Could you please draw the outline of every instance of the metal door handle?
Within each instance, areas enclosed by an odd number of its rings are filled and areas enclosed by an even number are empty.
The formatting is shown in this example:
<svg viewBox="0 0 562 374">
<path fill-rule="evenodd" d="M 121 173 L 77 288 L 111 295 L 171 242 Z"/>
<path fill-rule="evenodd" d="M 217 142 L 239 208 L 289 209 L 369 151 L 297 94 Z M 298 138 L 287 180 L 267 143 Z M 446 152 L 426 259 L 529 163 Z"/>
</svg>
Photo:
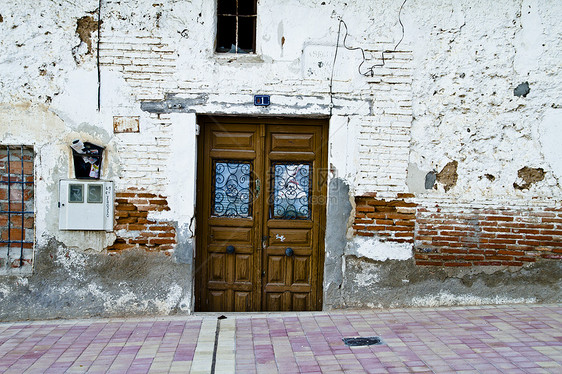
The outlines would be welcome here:
<svg viewBox="0 0 562 374">
<path fill-rule="evenodd" d="M 260 179 L 257 178 L 255 182 L 255 192 L 256 196 L 258 196 L 260 192 L 261 187 L 261 183 Z"/>
<path fill-rule="evenodd" d="M 286 248 L 286 251 L 285 252 L 286 256 L 290 257 L 293 256 L 294 252 L 292 248 Z"/>
<path fill-rule="evenodd" d="M 233 254 L 235 251 L 235 247 L 231 245 L 230 245 L 226 247 L 226 253 L 229 254 Z"/>
</svg>

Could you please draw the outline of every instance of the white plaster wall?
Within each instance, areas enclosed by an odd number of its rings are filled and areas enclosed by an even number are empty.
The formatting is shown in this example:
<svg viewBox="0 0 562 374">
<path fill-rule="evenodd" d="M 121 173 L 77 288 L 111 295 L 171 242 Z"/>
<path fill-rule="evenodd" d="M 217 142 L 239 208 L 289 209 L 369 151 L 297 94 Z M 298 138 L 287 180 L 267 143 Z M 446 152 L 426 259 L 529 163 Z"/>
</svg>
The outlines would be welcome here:
<svg viewBox="0 0 562 374">
<path fill-rule="evenodd" d="M 340 17 L 348 25 L 347 45 L 366 48 L 368 61 L 363 67 L 381 63 L 381 49 L 394 49 L 403 35 L 398 16 L 402 1 L 395 0 L 347 2 L 343 1 L 259 0 L 258 10 L 257 56 L 218 55 L 214 54 L 215 6 L 213 1 L 168 1 L 159 5 L 151 1 L 103 2 L 101 51 L 101 111 L 97 112 L 97 74 L 95 54 L 87 54 L 75 31 L 77 19 L 90 14 L 96 17 L 97 1 L 66 2 L 36 1 L 33 7 L 22 7 L 20 2 L 9 0 L 0 3 L 0 73 L 0 142 L 34 144 L 38 151 L 37 236 L 55 236 L 71 247 L 86 241 L 98 251 L 114 239 L 111 235 L 62 233 L 55 228 L 57 179 L 71 177 L 69 141 L 78 138 L 107 146 L 103 177 L 115 181 L 117 190 L 135 187 L 168 195 L 171 211 L 161 215 L 186 225 L 193 215 L 195 159 L 195 113 L 242 115 L 322 116 L 330 115 L 330 80 Z M 559 1 L 503 0 L 492 4 L 486 0 L 407 0 L 399 16 L 404 26 L 404 37 L 395 54 L 388 53 L 386 67 L 374 68 L 372 78 L 358 74 L 361 53 L 340 47 L 333 77 L 333 115 L 330 125 L 330 166 L 351 185 L 352 193 L 378 192 L 383 196 L 410 190 L 406 182 L 408 162 L 420 168 L 419 179 L 429 170 L 441 170 L 451 159 L 459 162 L 457 183 L 447 194 L 441 189 L 420 192 L 431 197 L 452 196 L 460 200 L 516 198 L 525 201 L 537 197 L 560 197 L 560 152 L 554 140 L 559 134 L 560 123 L 562 6 Z M 173 94 L 189 103 L 183 114 L 150 114 L 140 109 L 141 101 L 163 100 Z M 525 191 L 514 190 L 518 170 L 524 166 L 545 168 L 546 178 Z M 114 115 L 140 116 L 140 134 L 113 134 L 112 119 Z M 272 105 L 266 109 L 252 106 L 252 98 L 255 93 L 271 93 Z M 513 88 L 527 80 L 532 90 L 526 98 L 513 96 Z M 483 177 L 484 173 L 496 176 L 493 182 Z M 94 46 L 98 32 L 91 33 Z"/>
<path fill-rule="evenodd" d="M 560 124 L 562 117 L 552 109 L 559 107 L 561 87 L 561 23 L 556 21 L 562 14 L 562 4 L 555 1 L 508 1 L 491 2 L 487 1 L 456 1 L 408 2 L 404 9 L 405 41 L 413 47 L 416 65 L 413 87 L 413 116 L 410 161 L 426 172 L 433 170 L 440 171 L 449 161 L 458 160 L 458 183 L 448 193 L 461 199 L 495 199 L 508 196 L 512 199 L 522 199 L 552 197 L 560 199 L 559 173 L 556 169 L 556 150 L 542 141 L 540 133 L 556 134 L 554 122 Z M 513 183 L 518 182 L 517 171 L 525 166 L 546 170 L 545 179 L 525 191 L 514 190 Z M 527 81 L 531 90 L 527 97 L 515 97 L 513 91 L 517 85 Z M 444 195 L 441 185 L 437 191 L 424 191 L 431 195 Z M 491 182 L 484 174 L 494 175 L 495 179 Z"/>
</svg>

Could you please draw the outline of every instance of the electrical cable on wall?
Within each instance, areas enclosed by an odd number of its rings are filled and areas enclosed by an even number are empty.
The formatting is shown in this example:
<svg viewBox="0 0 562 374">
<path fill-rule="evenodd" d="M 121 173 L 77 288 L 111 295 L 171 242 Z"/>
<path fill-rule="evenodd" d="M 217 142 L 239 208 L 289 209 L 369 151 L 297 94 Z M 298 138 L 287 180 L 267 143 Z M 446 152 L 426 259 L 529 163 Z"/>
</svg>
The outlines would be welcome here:
<svg viewBox="0 0 562 374">
<path fill-rule="evenodd" d="M 98 99 L 97 108 L 98 112 L 100 111 L 101 107 L 101 81 L 100 58 L 100 50 L 101 28 L 101 10 L 102 0 L 99 0 L 98 9 L 98 22 L 97 29 L 98 33 L 97 42 L 97 64 L 98 86 L 98 91 L 97 95 Z"/>
<path fill-rule="evenodd" d="M 348 26 L 342 18 L 339 19 L 338 32 L 334 57 L 330 79 L 329 89 L 330 99 L 330 116 L 332 115 L 333 105 L 333 78 L 336 64 L 342 25 L 345 27 L 345 33 L 342 44 L 344 48 L 351 51 L 360 50 L 362 54 L 362 60 L 358 67 L 359 74 L 366 76 L 374 76 L 374 69 L 378 67 L 383 67 L 385 64 L 385 53 L 394 53 L 403 40 L 404 36 L 404 26 L 401 20 L 401 13 L 407 0 L 404 0 L 401 5 L 398 15 L 398 20 L 401 27 L 401 38 L 395 46 L 393 50 L 385 50 L 381 52 L 382 63 L 374 64 L 369 67 L 366 71 L 362 72 L 361 68 L 366 61 L 365 50 L 361 47 L 349 47 L 346 43 L 347 36 L 349 35 L 348 30 Z"/>
</svg>

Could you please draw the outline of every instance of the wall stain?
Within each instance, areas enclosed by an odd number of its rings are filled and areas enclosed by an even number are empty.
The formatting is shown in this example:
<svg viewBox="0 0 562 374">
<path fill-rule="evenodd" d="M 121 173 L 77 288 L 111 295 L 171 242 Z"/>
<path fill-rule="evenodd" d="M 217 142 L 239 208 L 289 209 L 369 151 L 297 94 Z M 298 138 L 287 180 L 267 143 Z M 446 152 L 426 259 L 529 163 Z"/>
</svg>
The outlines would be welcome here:
<svg viewBox="0 0 562 374">
<path fill-rule="evenodd" d="M 457 160 L 453 160 L 446 165 L 438 174 L 437 172 L 436 178 L 438 182 L 443 184 L 445 192 L 446 192 L 456 185 L 458 178 L 457 170 L 458 164 Z"/>
<path fill-rule="evenodd" d="M 546 173 L 545 173 L 544 169 L 540 168 L 531 168 L 526 166 L 518 170 L 518 177 L 522 179 L 524 183 L 520 185 L 514 181 L 513 186 L 516 190 L 523 190 L 528 188 L 535 183 L 543 180 Z"/>
</svg>

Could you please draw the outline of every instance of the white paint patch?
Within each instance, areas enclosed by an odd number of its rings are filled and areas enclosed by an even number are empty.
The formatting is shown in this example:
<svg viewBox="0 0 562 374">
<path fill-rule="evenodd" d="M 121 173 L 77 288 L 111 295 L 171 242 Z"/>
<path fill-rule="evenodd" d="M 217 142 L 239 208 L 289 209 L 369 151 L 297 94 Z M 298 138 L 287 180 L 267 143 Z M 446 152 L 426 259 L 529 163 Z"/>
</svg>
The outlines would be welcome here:
<svg viewBox="0 0 562 374">
<path fill-rule="evenodd" d="M 154 302 L 156 307 L 160 313 L 164 314 L 168 314 L 179 302 L 181 298 L 182 294 L 182 289 L 178 284 L 174 284 L 171 288 L 167 295 L 166 300 L 155 300 Z"/>
<path fill-rule="evenodd" d="M 130 307 L 131 301 L 132 301 L 138 298 L 131 290 L 125 290 L 114 302 L 111 297 L 103 304 L 107 309 L 120 310 L 126 310 Z"/>
<path fill-rule="evenodd" d="M 86 263 L 86 255 L 77 252 L 71 249 L 67 249 L 60 247 L 57 250 L 57 255 L 55 259 L 55 263 L 59 264 L 66 269 L 70 277 L 77 279 L 81 277 L 82 273 Z"/>
<path fill-rule="evenodd" d="M 543 34 L 543 27 L 540 15 L 538 11 L 537 6 L 533 0 L 524 0 L 521 5 L 521 28 L 516 35 L 514 43 L 516 50 L 514 61 L 514 66 L 516 70 L 520 75 L 524 76 L 528 74 L 539 67 L 540 56 L 543 52 L 544 41 Z"/>
<path fill-rule="evenodd" d="M 413 257 L 412 243 L 383 242 L 376 238 L 368 238 L 356 237 L 348 246 L 348 254 L 354 254 L 377 261 L 396 260 L 407 260 Z"/>
<path fill-rule="evenodd" d="M 535 303 L 537 302 L 536 298 L 511 298 L 498 295 L 494 297 L 480 297 L 468 294 L 462 295 L 455 295 L 442 290 L 438 295 L 428 295 L 420 297 L 416 297 L 412 298 L 411 305 L 415 307 L 434 307 L 460 305 L 477 305 L 500 304 L 523 303 Z"/>
<path fill-rule="evenodd" d="M 1 287 L 0 285 L 0 299 L 5 298 L 8 296 L 9 296 L 11 290 L 6 286 L 2 285 Z"/>
<path fill-rule="evenodd" d="M 356 274 L 355 278 L 355 282 L 359 287 L 363 287 L 372 286 L 374 282 L 375 283 L 379 282 L 380 278 L 378 272 L 364 272 Z"/>
<path fill-rule="evenodd" d="M 29 282 L 28 278 L 24 277 L 17 277 L 16 284 L 19 286 L 23 287 L 27 287 L 29 283 Z"/>
<path fill-rule="evenodd" d="M 130 231 L 123 229 L 115 232 L 116 236 L 124 238 L 135 238 L 139 237 L 142 232 L 140 231 Z"/>
<path fill-rule="evenodd" d="M 284 242 L 285 240 L 285 239 L 284 235 L 282 235 L 276 234 L 276 239 L 281 240 L 279 241 Z"/>
</svg>

